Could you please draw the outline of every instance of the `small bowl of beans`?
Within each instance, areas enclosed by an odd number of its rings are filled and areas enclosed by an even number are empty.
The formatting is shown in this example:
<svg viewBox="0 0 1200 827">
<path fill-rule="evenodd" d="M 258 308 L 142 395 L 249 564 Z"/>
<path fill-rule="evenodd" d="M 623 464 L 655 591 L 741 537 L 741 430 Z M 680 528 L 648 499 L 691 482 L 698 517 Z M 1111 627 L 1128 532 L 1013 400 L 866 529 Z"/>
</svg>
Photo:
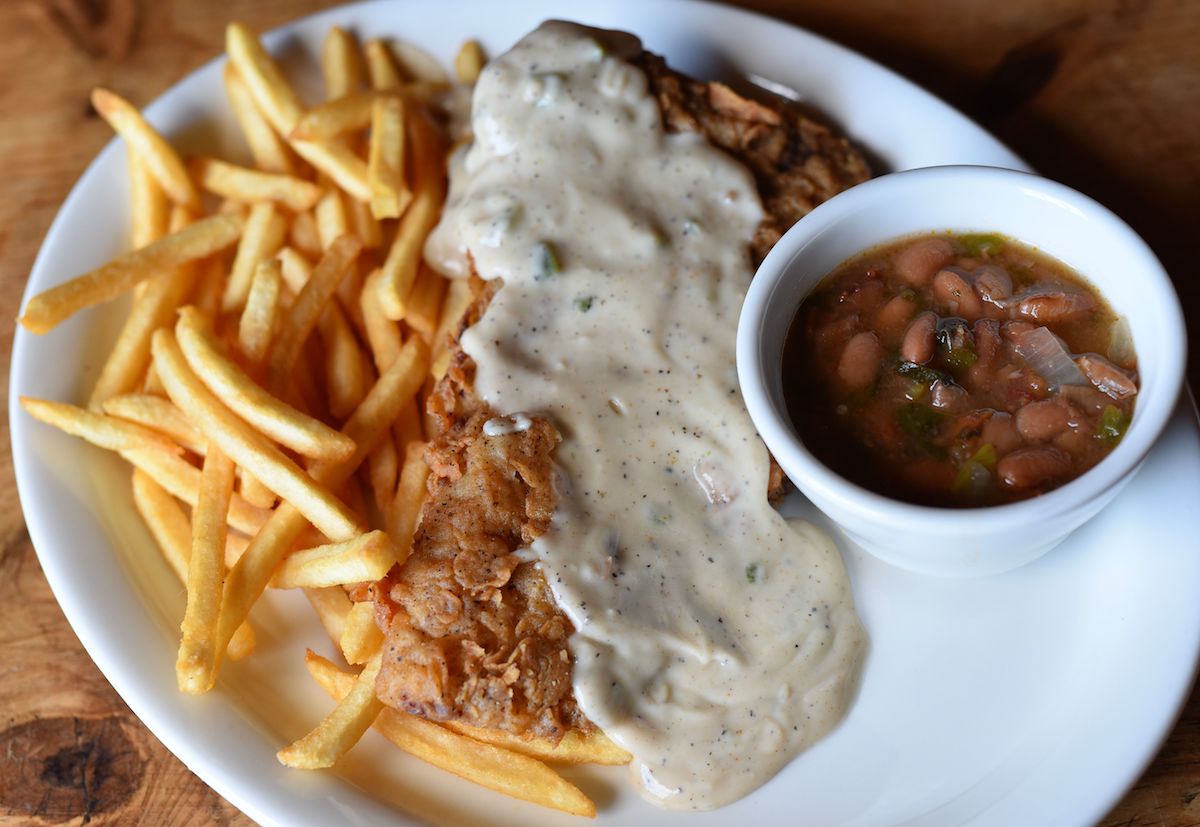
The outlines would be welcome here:
<svg viewBox="0 0 1200 827">
<path fill-rule="evenodd" d="M 1182 387 L 1186 347 L 1182 311 L 1170 280 L 1147 245 L 1112 212 L 1074 190 L 1031 174 L 985 167 L 936 167 L 888 175 L 857 186 L 817 208 L 786 233 L 760 267 L 741 311 L 737 347 L 738 375 L 747 407 L 768 447 L 789 478 L 856 543 L 888 562 L 923 574 L 977 577 L 1002 572 L 1036 559 L 1101 510 L 1132 477 L 1165 426 Z"/>
</svg>

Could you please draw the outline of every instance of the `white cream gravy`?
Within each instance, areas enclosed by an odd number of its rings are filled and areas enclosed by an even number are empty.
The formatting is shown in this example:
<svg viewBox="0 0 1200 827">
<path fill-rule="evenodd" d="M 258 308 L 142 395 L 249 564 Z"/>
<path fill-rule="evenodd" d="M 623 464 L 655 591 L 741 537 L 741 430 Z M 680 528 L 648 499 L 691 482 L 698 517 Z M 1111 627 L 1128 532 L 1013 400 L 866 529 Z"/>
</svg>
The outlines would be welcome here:
<svg viewBox="0 0 1200 827">
<path fill-rule="evenodd" d="M 767 503 L 768 457 L 738 394 L 734 360 L 735 326 L 751 272 L 747 245 L 763 213 L 753 180 L 745 168 L 695 134 L 667 134 L 643 73 L 625 60 L 641 48 L 634 37 L 550 21 L 487 66 L 474 90 L 472 145 L 453 162 L 449 203 L 425 251 L 434 266 L 453 276 L 469 272 L 468 253 L 481 277 L 504 280 L 482 319 L 463 334 L 462 346 L 477 364 L 476 392 L 507 419 L 489 422 L 500 435 L 529 412 L 550 417 L 564 437 L 556 453 L 559 504 L 550 530 L 531 546 L 563 610 L 573 622 L 574 688 L 584 714 L 634 755 L 634 776 L 644 795 L 666 808 L 707 809 L 744 797 L 831 729 L 844 716 L 853 695 L 865 643 L 842 562 L 830 539 L 809 524 L 789 524 Z"/>
</svg>

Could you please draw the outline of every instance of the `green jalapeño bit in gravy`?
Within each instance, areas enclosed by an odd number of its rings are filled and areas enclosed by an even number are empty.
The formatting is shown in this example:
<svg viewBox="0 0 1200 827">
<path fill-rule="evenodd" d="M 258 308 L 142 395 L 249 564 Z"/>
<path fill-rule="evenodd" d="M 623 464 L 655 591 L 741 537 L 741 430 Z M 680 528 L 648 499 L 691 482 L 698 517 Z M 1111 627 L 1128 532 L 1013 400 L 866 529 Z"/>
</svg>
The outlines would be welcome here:
<svg viewBox="0 0 1200 827">
<path fill-rule="evenodd" d="M 697 134 L 667 134 L 644 75 L 626 60 L 641 48 L 632 36 L 548 22 L 488 66 L 477 83 L 472 114 L 473 142 L 451 167 L 451 195 L 426 255 L 441 271 L 464 277 L 472 268 L 485 279 L 503 279 L 483 318 L 462 335 L 464 351 L 477 363 L 476 393 L 517 425 L 494 421 L 496 431 L 519 426 L 521 413 L 550 417 L 563 437 L 555 456 L 559 502 L 550 530 L 530 548 L 573 625 L 574 691 L 585 715 L 634 755 L 634 776 L 645 796 L 666 808 L 711 809 L 749 794 L 843 719 L 855 688 L 864 647 L 850 587 L 837 549 L 824 534 L 806 524 L 789 525 L 767 502 L 769 459 L 737 391 L 734 358 L 736 319 L 751 275 L 748 244 L 763 213 L 751 174 Z"/>
</svg>

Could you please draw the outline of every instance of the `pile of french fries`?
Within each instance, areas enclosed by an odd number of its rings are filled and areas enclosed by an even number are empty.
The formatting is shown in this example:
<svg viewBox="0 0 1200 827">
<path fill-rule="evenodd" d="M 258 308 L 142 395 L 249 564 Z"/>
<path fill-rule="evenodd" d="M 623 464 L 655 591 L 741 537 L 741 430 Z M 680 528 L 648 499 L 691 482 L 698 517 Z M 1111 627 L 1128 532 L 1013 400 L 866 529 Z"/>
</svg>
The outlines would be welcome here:
<svg viewBox="0 0 1200 827">
<path fill-rule="evenodd" d="M 20 400 L 29 415 L 124 457 L 131 464 L 134 502 L 167 562 L 187 588 L 176 670 L 180 691 L 201 694 L 213 687 L 224 659 L 247 658 L 256 646 L 249 612 L 267 588 L 303 590 L 346 661 L 346 669 L 309 651 L 306 667 L 337 705 L 311 732 L 277 753 L 281 763 L 300 768 L 330 767 L 373 725 L 406 752 L 493 790 L 575 814 L 594 816 L 594 802 L 542 762 L 623 764 L 631 757 L 600 733 L 569 733 L 558 744 L 460 724 L 437 724 L 383 707 L 374 692 L 384 644 L 372 603 L 349 598 L 407 557 L 426 491 L 424 398 L 446 368 L 451 333 L 471 299 L 464 281 L 448 282 L 422 264 L 422 249 L 444 201 L 447 142 L 433 110 L 453 81 L 418 51 L 331 29 L 320 54 L 328 101 L 306 109 L 256 35 L 236 22 L 227 28 L 226 94 L 255 161 L 252 168 L 205 156 L 184 161 L 136 109 L 111 91 L 95 90 L 92 104 L 128 145 L 133 251 L 30 299 L 19 322 L 34 333 L 45 333 L 78 311 L 131 292 L 133 305 L 85 407 L 28 398 Z M 485 60 L 477 43 L 465 43 L 454 62 L 458 85 L 472 85 Z"/>
</svg>

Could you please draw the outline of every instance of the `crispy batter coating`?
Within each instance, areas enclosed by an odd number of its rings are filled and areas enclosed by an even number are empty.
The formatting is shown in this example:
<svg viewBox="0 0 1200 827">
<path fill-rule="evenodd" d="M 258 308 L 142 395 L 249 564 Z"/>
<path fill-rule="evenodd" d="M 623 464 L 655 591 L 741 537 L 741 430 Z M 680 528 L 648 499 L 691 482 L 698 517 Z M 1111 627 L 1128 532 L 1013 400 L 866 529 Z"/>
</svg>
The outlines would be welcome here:
<svg viewBox="0 0 1200 827">
<path fill-rule="evenodd" d="M 376 693 L 388 705 L 434 720 L 462 719 L 473 724 L 556 741 L 568 730 L 592 727 L 577 707 L 571 687 L 571 657 L 566 640 L 574 628 L 558 608 L 542 573 L 519 552 L 546 529 L 555 506 L 552 455 L 560 438 L 551 421 L 535 418 L 528 431 L 486 438 L 481 429 L 493 413 L 473 392 L 474 364 L 458 345 L 456 336 L 450 368 L 431 394 L 427 408 L 441 430 L 425 454 L 430 467 L 429 492 L 408 560 L 372 587 L 379 622 L 388 636 Z M 671 71 L 658 56 L 645 52 L 635 61 L 646 73 L 669 131 L 698 131 L 752 169 L 766 210 L 751 245 L 755 260 L 761 260 L 788 227 L 822 201 L 869 176 L 864 158 L 844 139 L 785 104 L 751 102 L 721 84 L 700 82 Z M 479 319 L 499 284 L 472 277 L 475 299 L 463 318 L 459 333 Z M 783 473 L 773 461 L 768 493 L 774 499 L 783 493 Z"/>
</svg>

